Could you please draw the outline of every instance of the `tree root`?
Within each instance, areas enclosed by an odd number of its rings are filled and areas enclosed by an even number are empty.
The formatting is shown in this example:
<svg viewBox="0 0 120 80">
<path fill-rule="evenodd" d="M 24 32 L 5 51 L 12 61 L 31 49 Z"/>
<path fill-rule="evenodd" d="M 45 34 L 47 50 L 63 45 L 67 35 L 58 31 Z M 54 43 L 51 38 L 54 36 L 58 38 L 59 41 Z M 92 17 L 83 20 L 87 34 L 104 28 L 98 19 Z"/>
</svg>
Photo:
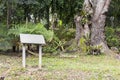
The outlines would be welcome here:
<svg viewBox="0 0 120 80">
<path fill-rule="evenodd" d="M 118 60 L 120 60 L 120 55 L 116 53 L 111 50 L 105 50 L 104 53 L 109 56 Z"/>
<path fill-rule="evenodd" d="M 38 54 L 33 52 L 29 50 L 27 50 L 27 52 L 35 56 L 38 56 Z"/>
</svg>

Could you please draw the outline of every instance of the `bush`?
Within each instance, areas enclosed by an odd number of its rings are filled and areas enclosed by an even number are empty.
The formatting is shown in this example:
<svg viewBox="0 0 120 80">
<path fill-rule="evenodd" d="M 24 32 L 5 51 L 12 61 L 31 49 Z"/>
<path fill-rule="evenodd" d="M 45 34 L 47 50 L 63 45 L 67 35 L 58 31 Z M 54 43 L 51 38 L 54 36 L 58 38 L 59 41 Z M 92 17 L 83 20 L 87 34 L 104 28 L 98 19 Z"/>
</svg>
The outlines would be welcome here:
<svg viewBox="0 0 120 80">
<path fill-rule="evenodd" d="M 119 45 L 120 39 L 120 38 L 116 33 L 116 29 L 111 27 L 106 27 L 105 30 L 106 34 L 105 32 L 106 36 L 106 39 L 109 47 L 115 46 L 113 47 L 119 47 L 120 43 Z"/>
<path fill-rule="evenodd" d="M 43 24 L 37 23 L 39 24 L 28 23 L 27 27 L 26 24 L 15 25 L 15 27 L 11 27 L 13 28 L 9 29 L 8 34 L 11 38 L 11 43 L 14 45 L 12 46 L 17 46 L 21 45 L 17 43 L 21 43 L 19 41 L 19 36 L 21 33 L 32 34 L 39 34 L 44 36 L 46 41 L 46 43 L 52 43 L 50 42 L 52 41 L 54 36 L 54 32 L 51 30 L 47 30 L 44 26 Z M 51 45 L 52 44 L 48 45 L 49 44 L 46 45 L 47 47 L 48 48 L 43 50 L 46 52 L 52 52 L 56 49 L 52 49 L 53 47 L 52 48 L 53 44 Z"/>
<path fill-rule="evenodd" d="M 10 38 L 7 34 L 8 29 L 7 28 L 5 25 L 1 24 L 0 25 L 0 50 L 4 51 L 10 49 L 11 44 L 10 44 L 9 40 L 10 42 Z"/>
<path fill-rule="evenodd" d="M 49 30 L 48 30 L 43 26 L 45 25 L 43 25 L 39 23 L 40 24 L 34 24 L 30 23 L 26 26 L 25 24 L 16 25 L 16 26 L 11 28 L 8 32 L 8 35 L 16 39 L 20 37 L 18 36 L 22 33 L 33 34 L 40 34 L 44 36 L 46 40 L 46 41 L 50 42 L 53 38 L 54 34 L 53 31 Z"/>
</svg>

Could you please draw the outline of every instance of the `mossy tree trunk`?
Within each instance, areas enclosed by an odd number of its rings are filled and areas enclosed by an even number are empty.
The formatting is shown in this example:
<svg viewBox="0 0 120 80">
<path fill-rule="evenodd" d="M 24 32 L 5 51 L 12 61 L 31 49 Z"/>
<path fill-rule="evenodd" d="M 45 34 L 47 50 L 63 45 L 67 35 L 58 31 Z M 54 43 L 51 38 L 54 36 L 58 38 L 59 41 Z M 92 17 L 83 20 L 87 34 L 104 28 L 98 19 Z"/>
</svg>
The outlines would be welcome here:
<svg viewBox="0 0 120 80">
<path fill-rule="evenodd" d="M 76 30 L 75 40 L 77 41 L 77 45 L 79 41 L 82 37 L 86 37 L 84 38 L 88 37 L 90 40 L 90 42 L 89 46 L 91 46 L 95 48 L 100 50 L 100 52 L 106 53 L 109 49 L 107 45 L 107 43 L 105 39 L 105 34 L 104 32 L 105 28 L 106 14 L 108 11 L 109 5 L 111 0 L 84 0 L 83 8 L 82 13 L 84 13 L 79 16 L 75 16 L 75 20 Z M 92 54 L 94 52 L 93 50 Z"/>
<path fill-rule="evenodd" d="M 75 39 L 78 45 L 80 39 L 83 35 L 84 34 L 83 29 L 83 27 L 80 22 L 81 22 L 82 17 L 77 15 L 76 15 L 74 19 L 74 20 L 76 27 L 76 32 Z"/>
<path fill-rule="evenodd" d="M 102 51 L 100 52 L 106 53 L 109 49 L 106 42 L 105 37 L 105 32 L 104 34 L 105 27 L 106 13 L 108 12 L 108 8 L 110 3 L 110 0 L 98 0 L 96 4 L 94 4 L 92 5 L 96 7 L 91 7 L 94 8 L 94 11 L 92 19 L 91 35 L 91 45 L 94 46 L 101 46 L 100 50 Z"/>
</svg>

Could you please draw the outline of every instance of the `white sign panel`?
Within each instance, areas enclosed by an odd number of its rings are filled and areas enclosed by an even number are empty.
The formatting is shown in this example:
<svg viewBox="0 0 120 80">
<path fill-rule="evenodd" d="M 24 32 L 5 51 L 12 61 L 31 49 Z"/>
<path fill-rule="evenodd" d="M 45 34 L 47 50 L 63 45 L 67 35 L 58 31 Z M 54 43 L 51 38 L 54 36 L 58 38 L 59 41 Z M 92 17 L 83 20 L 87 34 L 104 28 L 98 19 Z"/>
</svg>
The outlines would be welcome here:
<svg viewBox="0 0 120 80">
<path fill-rule="evenodd" d="M 41 70 L 42 60 L 42 46 L 41 45 L 45 44 L 45 41 L 43 36 L 41 35 L 25 34 L 20 34 L 20 39 L 21 43 L 26 44 L 39 44 L 39 67 Z M 26 50 L 25 52 L 26 48 L 25 50 L 25 45 L 23 45 L 22 50 L 22 56 L 23 60 L 22 58 L 23 67 L 27 66 L 26 65 Z"/>
<path fill-rule="evenodd" d="M 43 36 L 41 35 L 28 34 L 20 34 L 20 39 L 21 43 L 36 44 L 45 44 L 45 41 Z"/>
</svg>

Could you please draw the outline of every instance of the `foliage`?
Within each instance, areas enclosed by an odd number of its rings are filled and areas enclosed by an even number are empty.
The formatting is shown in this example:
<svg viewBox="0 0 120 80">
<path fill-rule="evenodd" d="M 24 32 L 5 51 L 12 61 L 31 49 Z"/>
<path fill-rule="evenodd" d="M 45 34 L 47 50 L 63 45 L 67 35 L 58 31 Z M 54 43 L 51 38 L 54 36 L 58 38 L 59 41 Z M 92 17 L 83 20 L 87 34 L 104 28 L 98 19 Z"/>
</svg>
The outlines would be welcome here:
<svg viewBox="0 0 120 80">
<path fill-rule="evenodd" d="M 11 38 L 12 44 L 15 46 L 20 46 L 19 41 L 19 36 L 21 33 L 30 34 L 36 34 L 43 35 L 45 37 L 47 45 L 46 46 L 43 50 L 46 52 L 53 52 L 57 50 L 53 47 L 55 46 L 56 47 L 53 43 L 54 42 L 50 42 L 53 40 L 54 36 L 54 32 L 50 30 L 48 30 L 44 27 L 45 26 L 40 23 L 36 24 L 30 23 L 26 24 L 28 25 L 24 24 L 19 24 L 14 26 L 16 27 L 11 27 L 13 28 L 9 29 L 8 34 Z"/>
<path fill-rule="evenodd" d="M 32 33 L 38 34 L 42 34 L 46 39 L 48 42 L 52 41 L 52 40 L 54 36 L 54 32 L 50 30 L 48 30 L 41 24 L 37 24 L 36 27 L 35 27 L 33 32 Z"/>
<path fill-rule="evenodd" d="M 52 41 L 47 43 L 45 47 L 44 45 L 43 51 L 45 51 L 47 53 L 52 53 L 50 54 L 56 53 L 54 54 L 59 54 L 60 51 L 64 51 L 65 48 L 64 48 L 66 41 L 65 40 L 61 40 L 56 36 L 54 34 L 54 37 Z"/>
<path fill-rule="evenodd" d="M 79 46 L 78 46 L 80 50 L 80 52 L 84 54 L 85 55 L 86 54 L 90 54 L 95 55 L 91 53 L 94 53 L 94 50 L 96 50 L 100 51 L 101 46 L 91 46 L 90 44 L 90 40 L 89 36 L 87 36 L 85 37 L 80 38 L 79 42 Z M 95 53 L 97 54 L 101 53 L 99 52 L 100 53 Z"/>
<path fill-rule="evenodd" d="M 114 28 L 115 27 L 120 25 L 120 17 L 119 19 L 120 11 L 119 13 L 120 9 L 120 4 L 119 6 L 120 0 L 113 0 L 115 1 L 111 0 L 111 2 L 108 14 L 108 20 L 107 18 L 108 22 L 107 22 L 109 27 L 110 26 L 112 26 L 112 25 L 110 25 L 111 23 L 111 21 L 109 21 L 112 16 L 114 18 L 113 21 L 114 26 L 113 24 Z"/>
<path fill-rule="evenodd" d="M 0 25 L 0 49 L 3 50 L 7 50 L 11 45 L 12 44 L 8 41 L 10 41 L 10 37 L 8 36 L 6 30 L 7 30 L 5 25 L 1 24 Z"/>
<path fill-rule="evenodd" d="M 117 34 L 116 36 L 116 30 L 118 30 L 111 27 L 106 27 L 105 31 L 106 37 L 107 43 L 108 41 L 108 46 L 113 47 L 111 46 L 118 47 L 119 47 L 120 38 Z"/>
<path fill-rule="evenodd" d="M 67 28 L 68 25 L 66 26 L 63 25 L 62 20 L 59 20 L 59 21 L 54 31 L 54 36 L 52 41 L 46 45 L 44 49 L 43 50 L 48 52 L 46 53 L 58 53 L 58 55 L 60 51 L 64 51 L 66 49 L 66 45 L 67 41 L 70 41 L 73 37 L 74 39 L 75 29 L 73 28 Z"/>
<path fill-rule="evenodd" d="M 39 23 L 40 24 L 34 24 L 30 23 L 26 24 L 28 25 L 24 24 L 15 25 L 15 27 L 11 27 L 13 28 L 9 29 L 8 34 L 10 36 L 13 38 L 13 42 L 18 42 L 19 40 L 19 34 L 21 33 L 25 33 L 29 34 L 27 33 L 32 34 L 40 34 L 44 35 L 45 39 L 47 40 L 47 44 L 46 45 L 43 49 L 44 52 L 51 53 L 58 51 L 63 51 L 64 49 L 64 45 L 66 41 L 67 40 L 71 38 L 72 35 L 73 37 L 74 35 L 73 33 L 76 31 L 73 29 L 67 29 L 70 30 L 66 32 L 66 28 L 65 31 L 62 26 L 61 28 L 62 22 L 60 22 L 59 27 L 60 25 L 59 30 L 57 30 L 54 32 L 50 30 L 47 30 L 43 25 Z M 63 30 L 62 32 L 61 34 L 61 30 Z M 69 35 L 70 37 L 68 37 Z M 63 37 L 63 41 L 62 39 Z"/>
<path fill-rule="evenodd" d="M 2 26 L 0 23 L 0 45 L 3 46 L 8 45 L 8 43 L 17 42 L 19 41 L 19 34 L 22 33 L 36 34 L 40 34 L 44 35 L 47 42 L 48 42 L 47 46 L 48 45 L 45 50 L 49 52 L 54 52 L 57 50 L 61 50 L 62 47 L 62 50 L 66 48 L 65 43 L 69 41 L 74 38 L 75 34 L 74 17 L 76 14 L 84 15 L 83 16 L 81 23 L 84 24 L 88 22 L 87 17 L 88 19 L 90 14 L 86 13 L 88 12 L 82 11 L 82 7 L 84 0 L 0 0 L 0 22 L 4 24 L 5 26 L 8 20 L 10 30 L 8 30 L 7 26 L 1 27 Z M 109 20 L 112 15 L 115 19 L 114 23 L 116 24 L 114 25 L 119 25 L 120 18 L 119 17 L 120 13 L 119 12 L 120 9 L 119 0 L 118 0 L 111 1 L 111 3 L 110 8 L 107 19 L 108 20 L 107 24 L 111 23 L 110 22 Z M 106 33 L 107 39 L 106 37 L 109 46 L 119 46 L 119 36 L 117 35 L 114 29 L 112 33 L 112 31 L 108 29 L 106 29 Z M 50 15 L 55 15 L 53 14 L 57 14 L 57 17 L 56 17 L 59 21 L 56 27 L 56 30 L 52 31 L 46 29 L 51 29 L 49 28 L 50 20 Z M 27 22 L 27 18 L 29 23 L 30 22 L 31 22 L 31 15 L 33 15 L 34 19 L 34 24 L 30 23 L 26 24 L 23 23 Z M 83 44 L 84 40 L 80 40 L 81 44 Z M 85 51 L 87 50 L 83 49 L 83 53 Z M 42 24 L 47 26 L 44 27 Z M 84 42 L 87 43 L 87 40 Z M 41 24 L 37 24 L 39 23 L 43 23 Z M 8 36 L 7 34 L 8 31 Z M 7 42 L 10 41 L 12 42 Z M 119 32 L 118 30 L 117 32 Z M 47 25 L 46 24 L 49 24 Z"/>
<path fill-rule="evenodd" d="M 70 28 L 68 26 L 70 25 L 63 25 L 61 21 L 60 21 L 57 27 L 59 29 L 54 30 L 54 32 L 59 39 L 62 40 L 64 39 L 66 41 L 70 41 L 70 39 L 74 38 L 75 33 L 75 29 L 74 28 Z"/>
<path fill-rule="evenodd" d="M 8 31 L 8 35 L 12 36 L 17 39 L 21 33 L 34 34 L 39 34 L 43 35 L 48 42 L 49 42 L 53 39 L 53 35 L 54 35 L 53 31 L 49 30 L 46 29 L 43 25 L 39 23 L 40 24 L 36 24 L 28 23 L 27 25 L 25 24 L 15 25 L 15 27 L 13 27 Z"/>
<path fill-rule="evenodd" d="M 80 48 L 80 52 L 85 53 L 87 53 L 87 50 L 86 39 L 82 37 L 83 38 L 80 38 L 79 42 L 79 46 L 78 47 Z"/>
</svg>

